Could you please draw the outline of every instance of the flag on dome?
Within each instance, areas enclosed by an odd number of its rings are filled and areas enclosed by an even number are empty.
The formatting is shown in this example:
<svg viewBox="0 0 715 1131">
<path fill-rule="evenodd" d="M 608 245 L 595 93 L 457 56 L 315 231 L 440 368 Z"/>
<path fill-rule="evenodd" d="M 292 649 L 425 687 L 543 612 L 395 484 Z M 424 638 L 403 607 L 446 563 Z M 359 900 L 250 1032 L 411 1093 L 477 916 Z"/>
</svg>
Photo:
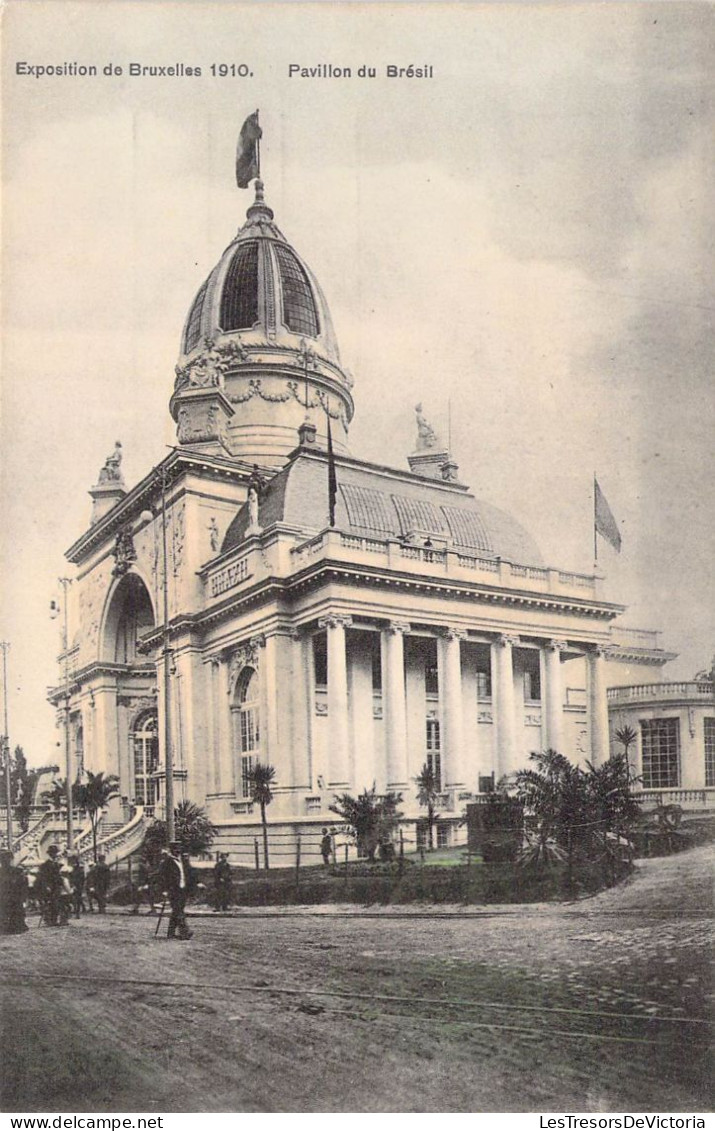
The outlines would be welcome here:
<svg viewBox="0 0 715 1131">
<path fill-rule="evenodd" d="M 259 111 L 257 110 L 244 121 L 239 137 L 236 158 L 236 179 L 238 187 L 244 189 L 248 187 L 249 182 L 260 175 L 258 142 L 262 135 L 262 131 L 259 125 L 258 117 Z"/>
<path fill-rule="evenodd" d="M 616 521 L 597 480 L 594 475 L 595 532 L 607 540 L 618 553 L 621 548 L 621 536 Z"/>
</svg>

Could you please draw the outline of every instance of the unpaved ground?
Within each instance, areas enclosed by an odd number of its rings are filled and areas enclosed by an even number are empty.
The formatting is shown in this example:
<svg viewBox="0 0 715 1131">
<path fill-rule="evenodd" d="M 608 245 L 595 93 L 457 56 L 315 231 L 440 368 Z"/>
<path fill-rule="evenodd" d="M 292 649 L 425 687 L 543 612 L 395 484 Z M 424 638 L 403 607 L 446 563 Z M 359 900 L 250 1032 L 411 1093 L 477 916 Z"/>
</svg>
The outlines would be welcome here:
<svg viewBox="0 0 715 1131">
<path fill-rule="evenodd" d="M 25 936 L 0 940 L 3 1013 L 4 1111 L 464 1112 L 545 1110 L 690 1112 L 710 1110 L 707 1024 L 713 1001 L 708 961 L 711 941 L 712 849 L 699 849 L 671 859 L 644 861 L 628 885 L 588 900 L 561 906 L 465 908 L 305 909 L 196 917 L 190 943 L 154 939 L 154 919 L 120 913 L 86 918 L 64 930 L 33 929 Z"/>
</svg>

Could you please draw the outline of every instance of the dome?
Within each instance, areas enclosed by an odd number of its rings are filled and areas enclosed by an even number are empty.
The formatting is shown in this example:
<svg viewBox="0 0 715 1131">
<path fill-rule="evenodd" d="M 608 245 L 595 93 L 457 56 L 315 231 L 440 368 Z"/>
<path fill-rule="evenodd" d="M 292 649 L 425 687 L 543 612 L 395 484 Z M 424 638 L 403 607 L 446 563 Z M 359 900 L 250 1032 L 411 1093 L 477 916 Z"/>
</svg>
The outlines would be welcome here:
<svg viewBox="0 0 715 1131">
<path fill-rule="evenodd" d="M 460 485 L 427 480 L 419 476 L 352 459 L 337 459 L 336 527 L 344 532 L 379 540 L 429 535 L 465 553 L 493 559 L 500 558 L 518 564 L 539 567 L 543 564 L 541 553 L 529 533 L 509 514 L 475 497 Z M 327 526 L 327 454 L 320 451 L 298 454 L 289 465 L 271 479 L 262 494 L 259 510 L 259 525 L 265 529 L 275 523 L 286 524 L 310 536 Z M 223 542 L 222 554 L 243 542 L 249 524 L 248 507 L 244 504 L 229 525 Z"/>
<path fill-rule="evenodd" d="M 263 198 L 263 185 L 260 181 L 256 183 L 256 201 L 248 210 L 246 221 L 194 298 L 182 334 L 181 361 L 185 362 L 209 340 L 238 333 L 243 346 L 280 347 L 309 352 L 312 356 L 340 366 L 339 350 L 326 300 L 314 275 L 274 222 L 274 214 Z"/>
</svg>

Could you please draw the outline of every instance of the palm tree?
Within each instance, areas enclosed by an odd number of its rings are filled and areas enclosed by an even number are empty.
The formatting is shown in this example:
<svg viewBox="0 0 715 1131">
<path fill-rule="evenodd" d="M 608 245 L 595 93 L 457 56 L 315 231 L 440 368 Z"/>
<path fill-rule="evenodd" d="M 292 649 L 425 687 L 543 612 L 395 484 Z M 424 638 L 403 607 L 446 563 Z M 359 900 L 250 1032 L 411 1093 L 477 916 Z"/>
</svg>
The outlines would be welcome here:
<svg viewBox="0 0 715 1131">
<path fill-rule="evenodd" d="M 426 761 L 419 774 L 414 780 L 418 787 L 417 796 L 418 803 L 427 809 L 429 851 L 433 851 L 433 832 L 437 817 L 435 810 L 435 806 L 439 793 L 439 784 L 433 769 Z"/>
<path fill-rule="evenodd" d="M 374 862 L 376 850 L 383 839 L 391 839 L 402 815 L 397 808 L 402 801 L 402 795 L 397 793 L 377 794 L 375 783 L 370 790 L 365 789 L 357 798 L 347 794 L 336 795 L 330 809 L 348 824 L 356 841 L 359 855 L 366 855 L 369 861 Z"/>
<path fill-rule="evenodd" d="M 41 799 L 48 804 L 55 810 L 60 810 L 66 808 L 67 795 L 66 794 L 66 778 L 58 778 L 53 781 L 51 789 L 44 790 L 41 795 Z M 75 782 L 72 788 L 72 794 L 73 806 L 79 806 L 78 792 L 79 786 L 79 782 Z"/>
<path fill-rule="evenodd" d="M 208 818 L 204 809 L 193 802 L 186 800 L 180 802 L 176 807 L 174 812 L 175 836 L 181 847 L 181 851 L 189 855 L 198 855 L 207 851 L 210 847 L 216 835 L 216 830 Z"/>
<path fill-rule="evenodd" d="M 87 782 L 78 783 L 76 787 L 76 804 L 88 814 L 92 831 L 93 853 L 95 863 L 97 859 L 97 831 L 101 812 L 109 800 L 118 791 L 119 779 L 114 775 L 105 776 L 103 772 L 95 774 L 90 771 L 86 771 Z"/>
<path fill-rule="evenodd" d="M 637 735 L 637 731 L 629 725 L 625 725 L 615 730 L 615 737 L 623 745 L 627 780 L 627 785 L 630 776 L 629 753 L 630 746 L 636 741 Z"/>
<path fill-rule="evenodd" d="M 251 800 L 260 806 L 263 831 L 264 855 L 264 869 L 269 870 L 268 839 L 266 813 L 266 806 L 271 802 L 273 795 L 270 787 L 275 778 L 276 771 L 272 765 L 257 762 L 248 773 L 247 778 L 249 784 Z"/>
</svg>

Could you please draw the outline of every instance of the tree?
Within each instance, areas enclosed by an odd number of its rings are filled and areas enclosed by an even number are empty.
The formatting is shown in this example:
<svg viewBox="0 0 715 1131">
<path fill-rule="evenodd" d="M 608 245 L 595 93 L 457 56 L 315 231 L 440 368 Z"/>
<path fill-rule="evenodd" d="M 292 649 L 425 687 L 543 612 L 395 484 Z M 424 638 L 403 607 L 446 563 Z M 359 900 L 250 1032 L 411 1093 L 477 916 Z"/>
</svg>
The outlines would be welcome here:
<svg viewBox="0 0 715 1131">
<path fill-rule="evenodd" d="M 436 801 L 439 795 L 438 783 L 433 768 L 426 761 L 419 774 L 414 780 L 418 787 L 417 798 L 419 805 L 427 808 L 427 814 L 429 851 L 433 851 L 433 832 L 437 817 L 435 810 Z"/>
<path fill-rule="evenodd" d="M 348 794 L 336 795 L 334 804 L 329 808 L 350 826 L 351 833 L 356 840 L 359 855 L 367 856 L 370 861 L 374 863 L 377 847 L 384 838 L 391 838 L 402 814 L 398 810 L 398 805 L 402 803 L 402 795 L 394 793 L 378 795 L 374 784 L 370 790 L 365 790 L 356 798 Z"/>
<path fill-rule="evenodd" d="M 599 768 L 589 763 L 584 771 L 554 750 L 531 754 L 530 759 L 536 767 L 519 771 L 514 777 L 517 796 L 537 822 L 538 844 L 535 859 L 548 860 L 550 844 L 568 852 L 588 856 L 602 852 L 604 833 L 622 834 L 639 816 L 639 807 L 630 790 L 631 783 L 625 758 L 622 754 L 609 759 Z"/>
<path fill-rule="evenodd" d="M 11 802 L 14 816 L 18 822 L 22 832 L 28 831 L 31 813 L 38 781 L 41 775 L 46 772 L 59 772 L 59 766 L 44 766 L 30 769 L 27 765 L 27 760 L 22 747 L 18 745 L 15 749 L 14 754 L 11 758 Z M 7 802 L 6 793 L 6 776 L 4 772 L 0 776 L 0 805 L 5 806 Z"/>
<path fill-rule="evenodd" d="M 118 791 L 119 779 L 114 775 L 104 776 L 103 772 L 95 774 L 90 771 L 86 771 L 87 782 L 77 782 L 73 791 L 73 803 L 86 812 L 89 818 L 92 832 L 93 854 L 96 863 L 97 857 L 97 831 L 101 812 L 109 800 Z"/>
<path fill-rule="evenodd" d="M 176 806 L 174 813 L 175 839 L 179 844 L 181 852 L 190 855 L 198 855 L 208 851 L 216 835 L 216 831 L 203 808 L 190 801 L 182 801 Z M 141 848 L 141 857 L 151 869 L 158 864 L 162 849 L 168 846 L 168 834 L 165 821 L 156 820 L 147 830 Z"/>
<path fill-rule="evenodd" d="M 251 800 L 260 806 L 263 834 L 264 856 L 264 866 L 267 871 L 269 867 L 267 822 L 266 815 L 266 808 L 272 800 L 273 795 L 270 787 L 275 778 L 276 771 L 272 765 L 257 762 L 248 773 L 247 777 L 249 785 Z"/>
<path fill-rule="evenodd" d="M 66 808 L 66 778 L 59 778 L 54 780 L 51 789 L 43 791 L 42 795 L 42 800 L 51 805 L 52 809 L 59 810 Z M 72 791 L 72 799 L 73 807 L 78 807 L 78 796 L 77 792 L 80 784 L 78 780 L 73 784 Z"/>
<path fill-rule="evenodd" d="M 624 754 L 627 777 L 627 781 L 630 780 L 629 752 L 630 746 L 637 740 L 637 731 L 629 725 L 625 725 L 615 730 L 615 737 L 621 743 L 624 748 Z"/>
</svg>

